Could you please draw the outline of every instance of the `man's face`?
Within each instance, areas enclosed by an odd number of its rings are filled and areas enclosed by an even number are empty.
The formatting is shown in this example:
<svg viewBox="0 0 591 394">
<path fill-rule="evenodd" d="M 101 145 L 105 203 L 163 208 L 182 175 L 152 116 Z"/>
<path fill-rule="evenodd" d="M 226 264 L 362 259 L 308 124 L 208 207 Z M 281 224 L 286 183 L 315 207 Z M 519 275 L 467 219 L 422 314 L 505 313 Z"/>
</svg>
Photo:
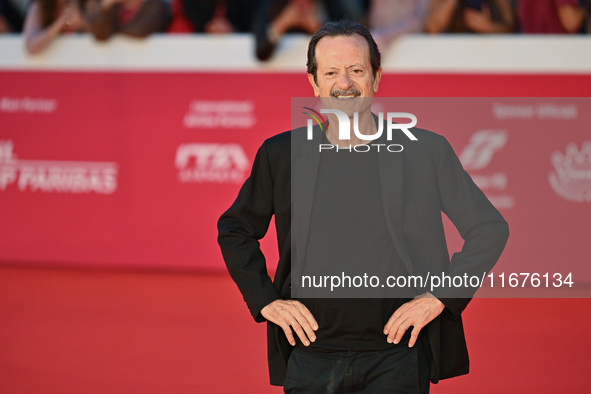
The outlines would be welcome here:
<svg viewBox="0 0 591 394">
<path fill-rule="evenodd" d="M 362 102 L 370 103 L 374 93 L 378 91 L 382 70 L 378 69 L 374 79 L 371 67 L 368 42 L 361 36 L 356 34 L 352 36 L 325 37 L 319 40 L 315 50 L 317 65 L 317 83 L 314 79 L 314 75 L 307 75 L 317 97 L 332 99 L 322 101 L 327 108 L 346 108 L 351 106 L 358 107 Z M 370 99 L 354 99 L 357 97 L 365 97 Z"/>
</svg>

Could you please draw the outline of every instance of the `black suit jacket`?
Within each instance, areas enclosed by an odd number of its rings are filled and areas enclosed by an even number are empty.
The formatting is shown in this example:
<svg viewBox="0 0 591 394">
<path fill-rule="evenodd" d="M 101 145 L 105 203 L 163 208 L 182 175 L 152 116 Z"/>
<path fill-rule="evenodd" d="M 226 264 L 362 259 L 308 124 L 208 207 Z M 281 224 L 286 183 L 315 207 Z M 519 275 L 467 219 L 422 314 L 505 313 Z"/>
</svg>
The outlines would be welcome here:
<svg viewBox="0 0 591 394">
<path fill-rule="evenodd" d="M 448 142 L 441 135 L 415 128 L 411 130 L 419 141 L 408 141 L 405 136 L 395 134 L 393 142 L 404 146 L 403 152 L 379 154 L 379 170 L 387 225 L 394 245 L 409 273 L 444 272 L 448 275 L 481 274 L 489 271 L 499 258 L 508 238 L 508 225 L 464 170 Z M 315 183 L 319 162 L 319 154 L 313 154 L 318 145 L 305 142 L 305 128 L 279 134 L 266 140 L 257 152 L 250 177 L 244 183 L 235 202 L 221 217 L 218 223 L 219 236 L 218 241 L 229 272 L 239 288 L 255 320 L 259 322 L 265 321 L 260 312 L 263 307 L 277 299 L 289 299 L 291 294 L 291 253 L 305 253 L 305 234 L 291 233 L 292 219 L 301 221 L 296 228 L 305 229 L 310 217 L 306 214 L 291 218 L 292 186 Z M 473 293 L 446 291 L 432 291 L 446 306 L 444 312 L 426 327 L 427 348 L 430 354 L 431 380 L 435 384 L 438 380 L 468 373 L 469 363 L 461 316 Z M 271 385 L 284 385 L 287 361 L 292 349 L 279 325 L 267 322 L 268 357 Z M 266 263 L 258 242 L 266 233 L 274 214 L 280 257 L 273 282 L 267 273 Z M 450 261 L 440 212 L 445 213 L 455 225 L 465 242 L 461 252 L 455 253 Z M 311 212 L 313 196 L 303 197 L 299 212 Z M 320 132 L 316 129 L 314 138 L 319 138 Z"/>
</svg>

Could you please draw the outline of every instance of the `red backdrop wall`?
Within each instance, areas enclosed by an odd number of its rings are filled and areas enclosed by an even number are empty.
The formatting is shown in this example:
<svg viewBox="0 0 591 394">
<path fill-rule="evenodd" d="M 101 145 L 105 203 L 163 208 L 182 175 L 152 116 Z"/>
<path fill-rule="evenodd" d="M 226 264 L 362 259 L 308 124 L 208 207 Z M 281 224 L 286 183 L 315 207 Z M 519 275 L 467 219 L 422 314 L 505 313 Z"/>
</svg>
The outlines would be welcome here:
<svg viewBox="0 0 591 394">
<path fill-rule="evenodd" d="M 223 265 L 216 241 L 216 220 L 231 203 L 248 173 L 255 151 L 265 138 L 290 128 L 290 98 L 312 95 L 305 74 L 281 73 L 106 72 L 37 72 L 3 71 L 0 75 L 0 203 L 2 207 L 0 261 L 20 264 L 145 267 L 180 269 L 222 269 Z M 591 274 L 582 267 L 591 257 L 585 242 L 591 216 L 590 181 L 591 156 L 582 147 L 589 140 L 589 101 L 579 99 L 576 128 L 555 119 L 548 130 L 521 130 L 516 126 L 499 127 L 499 118 L 490 128 L 506 131 L 505 140 L 484 167 L 473 166 L 469 172 L 485 184 L 484 191 L 498 202 L 514 233 L 500 264 L 531 261 L 546 272 L 560 262 L 579 267 L 578 278 L 591 279 Z M 378 95 L 386 97 L 585 97 L 591 89 L 591 75 L 385 74 Z M 566 172 L 582 176 L 575 189 L 561 193 L 549 181 L 550 172 L 559 173 L 551 159 L 556 152 L 580 166 Z M 418 125 L 446 135 L 460 156 L 474 141 L 470 140 L 478 130 L 447 127 L 440 129 L 419 117 Z M 272 267 L 277 256 L 272 233 L 263 241 Z M 457 249 L 458 241 L 452 234 L 449 247 Z"/>
</svg>

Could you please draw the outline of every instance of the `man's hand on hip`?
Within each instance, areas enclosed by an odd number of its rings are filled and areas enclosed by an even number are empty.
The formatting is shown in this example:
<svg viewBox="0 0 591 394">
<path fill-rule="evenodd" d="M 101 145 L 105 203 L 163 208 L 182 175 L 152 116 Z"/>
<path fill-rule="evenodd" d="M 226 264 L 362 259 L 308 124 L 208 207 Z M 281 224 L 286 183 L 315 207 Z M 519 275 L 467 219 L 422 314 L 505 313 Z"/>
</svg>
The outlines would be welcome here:
<svg viewBox="0 0 591 394">
<path fill-rule="evenodd" d="M 415 344 L 421 329 L 438 316 L 444 310 L 445 305 L 430 293 L 424 293 L 399 307 L 390 318 L 384 328 L 384 334 L 386 334 L 388 343 L 398 344 L 409 327 L 413 326 L 408 346 L 411 347 Z"/>
<path fill-rule="evenodd" d="M 291 328 L 296 332 L 302 343 L 306 346 L 310 345 L 310 341 L 314 342 L 316 338 L 314 331 L 318 329 L 318 325 L 315 319 L 307 307 L 300 302 L 295 300 L 275 300 L 262 309 L 261 313 L 264 318 L 276 324 L 282 328 L 290 344 L 295 347 L 296 343 Z"/>
</svg>

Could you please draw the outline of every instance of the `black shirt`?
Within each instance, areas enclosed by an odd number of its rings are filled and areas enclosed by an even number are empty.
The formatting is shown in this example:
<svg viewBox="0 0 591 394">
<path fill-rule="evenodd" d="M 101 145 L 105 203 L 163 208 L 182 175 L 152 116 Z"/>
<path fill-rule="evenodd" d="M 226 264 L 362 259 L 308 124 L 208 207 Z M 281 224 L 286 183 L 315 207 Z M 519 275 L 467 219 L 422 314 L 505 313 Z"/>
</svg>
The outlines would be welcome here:
<svg viewBox="0 0 591 394">
<path fill-rule="evenodd" d="M 317 275 L 378 276 L 383 285 L 387 275 L 401 275 L 406 273 L 394 246 L 385 221 L 379 174 L 378 159 L 379 154 L 398 154 L 381 150 L 378 154 L 376 146 L 369 144 L 369 149 L 360 146 L 359 152 L 341 149 L 322 150 L 310 225 L 306 263 L 306 267 L 313 267 L 311 271 Z M 395 346 L 387 343 L 383 330 L 386 323 L 394 312 L 406 299 L 384 297 L 380 285 L 378 289 L 346 287 L 330 293 L 334 298 L 304 298 L 299 300 L 311 311 L 318 323 L 317 340 L 308 347 L 309 351 L 380 350 Z M 408 333 L 399 345 L 408 341 Z"/>
</svg>

